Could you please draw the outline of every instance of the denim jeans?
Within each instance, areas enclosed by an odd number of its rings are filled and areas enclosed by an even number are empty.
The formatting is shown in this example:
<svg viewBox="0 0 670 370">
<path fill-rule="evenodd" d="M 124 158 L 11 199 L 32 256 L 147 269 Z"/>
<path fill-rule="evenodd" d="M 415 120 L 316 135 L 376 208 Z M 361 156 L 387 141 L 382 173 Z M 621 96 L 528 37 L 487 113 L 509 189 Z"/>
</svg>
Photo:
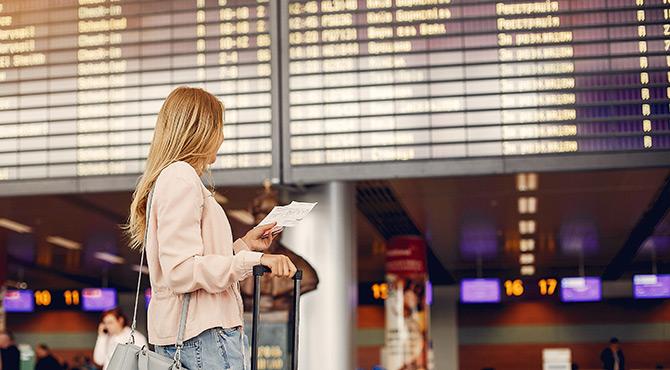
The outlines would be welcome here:
<svg viewBox="0 0 670 370">
<path fill-rule="evenodd" d="M 249 361 L 249 348 L 248 339 L 241 327 L 233 328 L 221 328 L 219 327 L 206 330 L 197 336 L 186 341 L 181 352 L 181 362 L 184 367 L 189 370 L 213 369 L 232 370 L 246 370 L 250 368 Z M 176 345 L 169 345 L 167 346 L 155 346 L 155 352 L 161 355 L 173 358 L 175 354 Z"/>
</svg>

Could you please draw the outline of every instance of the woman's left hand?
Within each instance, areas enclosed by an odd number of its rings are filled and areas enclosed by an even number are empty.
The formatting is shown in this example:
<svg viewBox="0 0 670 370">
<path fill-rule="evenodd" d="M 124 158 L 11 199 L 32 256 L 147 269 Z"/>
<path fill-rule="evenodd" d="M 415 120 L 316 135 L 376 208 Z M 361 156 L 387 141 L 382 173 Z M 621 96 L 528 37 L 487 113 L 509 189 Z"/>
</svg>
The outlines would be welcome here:
<svg viewBox="0 0 670 370">
<path fill-rule="evenodd" d="M 245 236 L 241 238 L 247 245 L 252 251 L 256 251 L 261 252 L 265 251 L 272 243 L 276 235 L 270 231 L 276 226 L 276 221 L 274 223 L 258 226 L 250 230 Z"/>
</svg>

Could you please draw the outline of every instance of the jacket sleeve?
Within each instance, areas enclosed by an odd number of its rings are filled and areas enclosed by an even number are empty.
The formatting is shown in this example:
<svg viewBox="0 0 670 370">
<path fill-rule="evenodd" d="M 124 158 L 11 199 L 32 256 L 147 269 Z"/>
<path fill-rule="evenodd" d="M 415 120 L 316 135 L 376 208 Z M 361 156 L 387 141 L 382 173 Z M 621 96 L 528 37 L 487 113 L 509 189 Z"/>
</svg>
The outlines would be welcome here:
<svg viewBox="0 0 670 370">
<path fill-rule="evenodd" d="M 200 180 L 173 171 L 157 181 L 152 205 L 156 208 L 158 252 L 160 265 L 169 287 L 177 293 L 187 293 L 202 289 L 210 293 L 222 292 L 235 283 L 246 278 L 251 272 L 253 266 L 259 263 L 262 254 L 244 249 L 233 256 L 213 255 L 204 255 L 204 248 L 201 233 L 201 220 L 204 203 Z"/>
<path fill-rule="evenodd" d="M 233 249 L 235 254 L 236 254 L 242 251 L 250 251 L 250 249 L 248 245 L 241 239 L 237 239 L 233 244 Z"/>
<path fill-rule="evenodd" d="M 103 366 L 108 356 L 107 351 L 107 343 L 109 339 L 107 335 L 98 335 L 95 345 L 93 355 L 93 362 L 99 366 Z"/>
</svg>

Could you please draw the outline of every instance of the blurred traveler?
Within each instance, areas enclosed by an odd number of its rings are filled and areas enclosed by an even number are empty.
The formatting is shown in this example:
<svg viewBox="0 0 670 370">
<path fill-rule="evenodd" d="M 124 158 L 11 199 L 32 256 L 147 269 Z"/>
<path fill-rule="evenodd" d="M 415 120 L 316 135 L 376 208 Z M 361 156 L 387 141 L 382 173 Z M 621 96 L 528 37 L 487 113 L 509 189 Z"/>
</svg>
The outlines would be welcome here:
<svg viewBox="0 0 670 370">
<path fill-rule="evenodd" d="M 625 362 L 624 355 L 622 351 L 619 346 L 619 342 L 618 338 L 614 337 L 610 339 L 609 346 L 602 351 L 600 357 L 602 363 L 603 369 L 608 370 L 625 370 Z"/>
<path fill-rule="evenodd" d="M 63 370 L 64 368 L 52 354 L 49 348 L 46 344 L 37 344 L 35 351 L 37 359 L 38 359 L 34 370 Z"/>
<path fill-rule="evenodd" d="M 8 331 L 0 331 L 0 368 L 3 370 L 20 370 L 20 353 L 17 347 L 14 342 L 14 338 L 12 333 Z"/>
<path fill-rule="evenodd" d="M 105 369 L 109 362 L 117 344 L 129 343 L 131 330 L 129 326 L 128 320 L 120 308 L 114 308 L 103 313 L 98 328 L 98 335 L 94 350 L 93 359 L 95 363 Z M 147 344 L 146 338 L 140 333 L 136 331 L 134 335 L 135 344 L 141 347 Z"/>
<path fill-rule="evenodd" d="M 173 357 L 176 353 L 177 334 L 184 294 L 190 294 L 184 346 L 180 351 L 181 364 L 187 369 L 243 369 L 247 367 L 247 340 L 242 329 L 243 321 L 243 305 L 238 283 L 252 275 L 253 267 L 261 263 L 270 268 L 273 276 L 292 277 L 296 271 L 295 266 L 286 255 L 264 253 L 275 239 L 272 230 L 276 224 L 255 227 L 240 239 L 233 242 L 231 227 L 225 213 L 214 198 L 212 191 L 204 186 L 200 177 L 209 173 L 209 166 L 215 162 L 224 138 L 223 105 L 217 97 L 199 88 L 179 87 L 170 93 L 159 112 L 145 170 L 134 193 L 127 230 L 133 246 L 140 249 L 144 243 L 153 295 L 148 308 L 148 328 L 149 340 L 161 356 Z"/>
<path fill-rule="evenodd" d="M 73 364 L 70 370 L 97 370 L 98 368 L 99 367 L 95 366 L 89 357 L 79 354 L 75 356 L 73 360 Z"/>
</svg>

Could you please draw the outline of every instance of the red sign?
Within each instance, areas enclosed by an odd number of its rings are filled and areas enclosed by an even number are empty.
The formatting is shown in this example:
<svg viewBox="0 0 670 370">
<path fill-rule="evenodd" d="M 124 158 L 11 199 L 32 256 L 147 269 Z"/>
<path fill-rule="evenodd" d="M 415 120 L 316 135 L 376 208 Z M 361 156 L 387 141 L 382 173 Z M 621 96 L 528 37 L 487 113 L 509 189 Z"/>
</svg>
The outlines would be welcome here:
<svg viewBox="0 0 670 370">
<path fill-rule="evenodd" d="M 406 277 L 420 275 L 425 275 L 427 272 L 426 249 L 426 245 L 423 239 L 418 236 L 399 236 L 391 239 L 388 244 L 386 256 L 386 273 Z"/>
</svg>

